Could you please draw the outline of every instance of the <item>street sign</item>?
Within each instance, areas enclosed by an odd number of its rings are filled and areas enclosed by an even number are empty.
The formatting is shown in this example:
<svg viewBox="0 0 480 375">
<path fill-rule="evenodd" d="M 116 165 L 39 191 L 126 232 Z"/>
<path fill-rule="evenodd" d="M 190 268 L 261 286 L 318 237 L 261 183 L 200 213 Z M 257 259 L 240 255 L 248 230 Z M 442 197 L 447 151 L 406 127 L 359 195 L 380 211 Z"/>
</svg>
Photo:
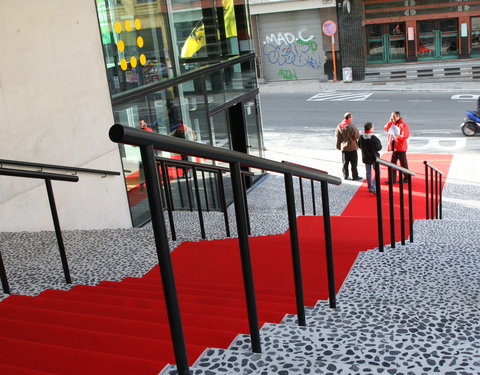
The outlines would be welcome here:
<svg viewBox="0 0 480 375">
<path fill-rule="evenodd" d="M 323 25 L 323 33 L 328 36 L 332 36 L 336 33 L 337 27 L 335 22 L 330 20 L 327 20 Z"/>
</svg>

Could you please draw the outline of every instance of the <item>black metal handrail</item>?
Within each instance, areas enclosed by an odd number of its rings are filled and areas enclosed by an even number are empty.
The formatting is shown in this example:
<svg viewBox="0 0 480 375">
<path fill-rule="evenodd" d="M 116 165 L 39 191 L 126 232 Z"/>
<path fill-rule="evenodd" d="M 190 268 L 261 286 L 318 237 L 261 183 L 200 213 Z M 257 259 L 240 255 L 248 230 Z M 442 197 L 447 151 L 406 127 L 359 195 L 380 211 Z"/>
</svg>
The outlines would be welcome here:
<svg viewBox="0 0 480 375">
<path fill-rule="evenodd" d="M 46 186 L 49 202 L 59 250 L 66 282 L 69 284 L 71 283 L 71 278 L 66 254 L 64 245 L 57 211 L 52 187 L 51 180 L 71 182 L 76 182 L 79 180 L 78 176 L 67 175 L 61 174 L 13 169 L 0 167 L 0 175 L 28 178 L 40 179 L 44 179 Z M 4 293 L 11 294 L 3 261 L 0 252 L 0 276 Z"/>
<path fill-rule="evenodd" d="M 189 200 L 190 211 L 193 211 L 193 207 L 188 180 L 187 168 L 193 171 L 195 195 L 202 239 L 206 239 L 202 208 L 199 191 L 196 171 L 202 172 L 202 179 L 204 190 L 206 208 L 209 212 L 208 194 L 206 192 L 206 185 L 204 172 L 214 173 L 218 181 L 217 188 L 217 195 L 224 217 L 226 236 L 230 238 L 230 232 L 226 198 L 223 180 L 223 174 L 230 171 L 228 168 L 195 162 L 159 157 L 155 157 L 156 161 L 160 164 L 163 178 L 163 184 L 172 240 L 176 240 L 176 233 L 173 212 L 175 209 L 173 202 L 173 196 L 170 181 L 168 174 L 168 166 L 183 170 L 185 178 L 187 182 L 187 192 Z M 243 176 L 254 176 L 254 173 L 242 170 L 241 172 Z M 181 193 L 181 188 L 178 189 Z"/>
<path fill-rule="evenodd" d="M 57 165 L 40 163 L 32 162 L 19 161 L 13 160 L 0 159 L 0 166 L 3 166 L 3 164 L 19 166 L 36 168 L 40 168 L 40 171 L 43 171 L 43 169 L 49 169 L 56 170 L 71 171 L 76 173 L 79 172 L 98 174 L 101 174 L 105 176 L 110 175 L 120 175 L 120 172 L 104 170 L 74 167 L 70 166 Z"/>
<path fill-rule="evenodd" d="M 330 306 L 335 307 L 336 303 L 328 191 L 328 182 L 339 186 L 342 179 L 330 175 L 298 166 L 289 165 L 229 150 L 135 129 L 116 124 L 112 126 L 109 132 L 110 139 L 115 142 L 140 146 L 140 150 L 145 174 L 149 204 L 152 218 L 152 223 L 160 269 L 178 373 L 184 375 L 189 374 L 189 369 L 174 277 L 172 267 L 161 198 L 159 178 L 154 155 L 154 148 L 175 153 L 206 158 L 225 162 L 230 164 L 230 169 L 240 251 L 251 343 L 253 352 L 261 353 L 261 347 L 256 304 L 248 235 L 247 215 L 241 170 L 241 166 L 282 173 L 288 181 L 293 176 L 321 181 L 322 187 L 322 199 L 324 218 L 325 239 Z M 294 261 L 294 275 L 301 275 L 298 262 Z M 293 189 L 287 187 L 289 199 L 294 199 L 291 195 Z M 304 313 L 304 306 L 296 306 L 300 309 L 299 316 Z M 296 295 L 303 295 L 303 290 L 298 290 L 296 285 Z M 298 250 L 291 250 L 298 253 L 294 256 L 299 259 Z"/>
<path fill-rule="evenodd" d="M 401 244 L 405 246 L 405 216 L 404 193 L 404 178 L 402 174 L 407 178 L 408 186 L 409 216 L 410 242 L 413 242 L 413 204 L 412 179 L 416 174 L 410 170 L 389 162 L 377 157 L 375 163 L 376 198 L 377 204 L 377 217 L 379 248 L 380 253 L 384 251 L 383 222 L 382 201 L 380 175 L 380 164 L 388 167 L 389 202 L 390 224 L 391 248 L 395 248 L 395 214 L 394 205 L 393 182 L 393 178 L 396 171 L 401 172 L 399 175 L 400 202 L 399 206 L 400 210 L 401 240 Z"/>
<path fill-rule="evenodd" d="M 444 173 L 434 166 L 426 161 L 424 161 L 425 169 L 425 184 L 426 206 L 426 219 L 442 219 L 442 178 L 444 175 Z M 429 171 L 430 173 L 430 189 L 429 186 Z"/>
</svg>

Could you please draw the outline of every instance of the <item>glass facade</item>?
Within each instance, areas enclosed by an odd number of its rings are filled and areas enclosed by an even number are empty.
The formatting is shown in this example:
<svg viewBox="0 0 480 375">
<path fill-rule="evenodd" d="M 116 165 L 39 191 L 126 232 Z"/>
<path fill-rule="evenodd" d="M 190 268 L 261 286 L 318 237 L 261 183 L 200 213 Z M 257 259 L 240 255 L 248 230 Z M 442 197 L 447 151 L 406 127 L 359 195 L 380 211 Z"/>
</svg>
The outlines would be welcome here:
<svg viewBox="0 0 480 375">
<path fill-rule="evenodd" d="M 189 140 L 249 153 L 261 156 L 263 146 L 257 96 L 258 92 L 252 43 L 250 34 L 248 8 L 243 0 L 201 1 L 179 0 L 96 0 L 107 73 L 112 99 L 115 122 L 123 125 L 172 136 L 180 136 Z M 120 150 L 134 225 L 139 225 L 150 219 L 139 150 L 133 146 L 121 145 Z M 239 127 L 245 130 L 243 137 L 238 131 L 238 112 L 229 109 L 240 105 L 246 116 L 240 116 L 245 123 Z M 158 151 L 156 156 L 180 158 L 180 156 Z M 185 125 L 189 132 L 179 132 L 180 124 Z M 176 178 L 174 173 L 170 177 L 174 187 Z"/>
</svg>

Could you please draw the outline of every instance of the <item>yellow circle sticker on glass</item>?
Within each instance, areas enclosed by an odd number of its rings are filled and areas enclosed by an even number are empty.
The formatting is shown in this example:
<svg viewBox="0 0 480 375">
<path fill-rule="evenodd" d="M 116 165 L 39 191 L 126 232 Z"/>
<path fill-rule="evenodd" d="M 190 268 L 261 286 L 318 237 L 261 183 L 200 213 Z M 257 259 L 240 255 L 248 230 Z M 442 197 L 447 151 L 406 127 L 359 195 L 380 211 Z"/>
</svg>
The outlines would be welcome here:
<svg viewBox="0 0 480 375">
<path fill-rule="evenodd" d="M 131 20 L 126 20 L 125 23 L 125 30 L 128 32 L 132 30 L 132 25 L 130 21 Z"/>
<path fill-rule="evenodd" d="M 145 65 L 146 63 L 146 56 L 143 54 L 142 53 L 139 57 L 139 60 L 142 65 Z"/>
<path fill-rule="evenodd" d="M 137 38 L 137 44 L 139 48 L 142 48 L 144 45 L 144 41 L 143 37 L 139 36 Z"/>
<path fill-rule="evenodd" d="M 128 65 L 126 59 L 122 59 L 120 62 L 121 69 L 123 70 L 127 70 Z"/>
<path fill-rule="evenodd" d="M 137 61 L 136 57 L 132 56 L 130 60 L 130 63 L 132 67 L 136 67 L 137 65 Z"/>
<path fill-rule="evenodd" d="M 123 41 L 121 40 L 119 40 L 117 44 L 117 47 L 119 52 L 123 52 L 125 49 L 125 45 Z"/>
<path fill-rule="evenodd" d="M 141 26 L 141 22 L 140 19 L 136 18 L 134 21 L 134 23 L 136 30 L 140 30 L 142 25 Z"/>
<path fill-rule="evenodd" d="M 114 26 L 115 32 L 119 34 L 119 32 L 120 34 L 122 30 L 122 26 L 120 22 L 118 21 L 116 22 L 115 22 Z"/>
</svg>

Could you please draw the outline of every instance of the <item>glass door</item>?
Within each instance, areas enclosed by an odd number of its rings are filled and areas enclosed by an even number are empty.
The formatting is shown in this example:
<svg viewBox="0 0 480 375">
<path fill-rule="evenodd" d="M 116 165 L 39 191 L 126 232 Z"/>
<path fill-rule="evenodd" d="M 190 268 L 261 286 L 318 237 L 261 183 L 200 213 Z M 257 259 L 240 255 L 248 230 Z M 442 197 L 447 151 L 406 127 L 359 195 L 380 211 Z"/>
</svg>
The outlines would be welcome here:
<svg viewBox="0 0 480 375">
<path fill-rule="evenodd" d="M 418 60 L 440 59 L 458 58 L 458 24 L 457 19 L 448 19 L 446 20 L 426 20 L 418 22 Z"/>
<path fill-rule="evenodd" d="M 394 23 L 392 24 L 387 24 L 369 25 L 367 28 L 367 43 L 368 48 L 367 55 L 367 63 L 384 63 L 401 62 L 406 61 L 405 36 L 405 25 L 402 23 Z"/>
<path fill-rule="evenodd" d="M 471 20 L 471 50 L 470 54 L 472 57 L 476 57 L 480 56 L 480 17 L 472 17 Z"/>
</svg>

